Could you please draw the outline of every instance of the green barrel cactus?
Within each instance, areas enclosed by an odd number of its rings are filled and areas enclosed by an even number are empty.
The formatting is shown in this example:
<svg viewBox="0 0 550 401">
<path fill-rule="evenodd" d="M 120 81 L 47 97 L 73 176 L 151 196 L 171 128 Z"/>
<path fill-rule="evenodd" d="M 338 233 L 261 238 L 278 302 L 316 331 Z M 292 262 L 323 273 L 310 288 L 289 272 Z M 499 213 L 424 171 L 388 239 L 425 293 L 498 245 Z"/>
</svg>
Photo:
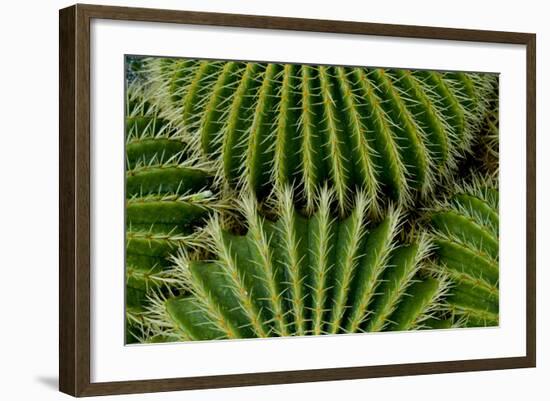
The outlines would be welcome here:
<svg viewBox="0 0 550 401">
<path fill-rule="evenodd" d="M 316 213 L 307 218 L 295 209 L 292 190 L 286 187 L 277 201 L 277 221 L 268 220 L 258 213 L 259 208 L 252 196 L 244 197 L 240 204 L 246 224 L 247 233 L 235 234 L 225 229 L 216 216 L 210 220 L 206 242 L 211 258 L 199 260 L 182 250 L 174 259 L 173 279 L 181 285 L 181 296 L 171 297 L 157 296 L 150 308 L 150 319 L 156 326 L 156 334 L 175 340 L 201 340 L 302 335 L 312 335 L 417 329 L 424 327 L 434 311 L 440 309 L 448 284 L 444 274 L 431 274 L 423 268 L 431 250 L 426 236 L 421 236 L 416 242 L 408 244 L 399 242 L 400 211 L 392 208 L 380 224 L 369 224 L 367 216 L 368 196 L 362 192 L 357 193 L 354 209 L 348 217 L 341 219 L 330 210 L 337 199 L 335 191 L 321 188 Z"/>
<path fill-rule="evenodd" d="M 273 190 L 289 185 L 294 187 L 300 195 L 296 201 L 311 215 L 318 202 L 321 188 L 327 183 L 334 189 L 340 215 L 344 217 L 353 205 L 354 194 L 358 189 L 368 196 L 368 215 L 381 218 L 389 202 L 409 206 L 417 196 L 427 197 L 435 187 L 455 169 L 457 162 L 471 147 L 472 139 L 482 123 L 497 76 L 489 74 L 349 67 L 334 67 L 269 63 L 207 61 L 180 59 L 150 59 L 147 64 L 157 103 L 162 105 L 164 117 L 186 132 L 190 142 L 209 159 L 216 162 L 220 179 L 235 188 L 248 188 L 261 199 Z"/>
<path fill-rule="evenodd" d="M 459 325 L 477 327 L 498 325 L 499 321 L 499 204 L 499 193 L 494 179 L 477 177 L 470 180 L 467 184 L 457 187 L 451 196 L 446 200 L 441 202 L 435 209 L 428 213 L 427 220 L 431 227 L 431 240 L 434 246 L 434 254 L 438 257 L 434 269 L 443 273 L 450 278 L 452 285 L 446 300 L 454 322 Z"/>
<path fill-rule="evenodd" d="M 212 168 L 208 164 L 190 156 L 187 145 L 178 129 L 168 121 L 159 117 L 159 110 L 148 101 L 148 96 L 139 85 L 131 85 L 127 91 L 126 132 L 126 294 L 128 329 L 128 341 L 135 341 L 140 331 L 148 295 L 170 283 L 165 272 L 171 266 L 170 255 L 182 247 L 193 247 L 197 242 L 197 228 L 204 224 L 210 212 L 222 205 L 212 191 Z"/>
</svg>

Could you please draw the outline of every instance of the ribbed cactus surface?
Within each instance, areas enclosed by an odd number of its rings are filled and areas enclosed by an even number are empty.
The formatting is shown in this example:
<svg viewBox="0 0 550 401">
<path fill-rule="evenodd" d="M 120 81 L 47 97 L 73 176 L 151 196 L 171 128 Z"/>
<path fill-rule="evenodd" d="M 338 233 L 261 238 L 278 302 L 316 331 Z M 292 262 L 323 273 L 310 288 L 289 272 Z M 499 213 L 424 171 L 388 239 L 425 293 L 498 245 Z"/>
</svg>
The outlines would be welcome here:
<svg viewBox="0 0 550 401">
<path fill-rule="evenodd" d="M 437 183 L 455 167 L 458 158 L 470 148 L 473 135 L 481 125 L 495 79 L 494 75 L 374 68 L 313 66 L 288 64 L 154 59 L 149 62 L 151 77 L 159 101 L 167 111 L 164 116 L 185 131 L 205 156 L 217 161 L 222 176 L 226 182 L 237 187 L 247 187 L 261 198 L 273 188 L 291 185 L 300 190 L 302 202 L 310 213 L 318 202 L 320 188 L 327 183 L 333 188 L 342 216 L 348 211 L 355 191 L 363 190 L 369 199 L 368 214 L 379 216 L 389 200 L 409 205 L 416 195 L 427 196 Z"/>
<path fill-rule="evenodd" d="M 259 216 L 256 202 L 250 197 L 241 202 L 247 229 L 246 234 L 236 235 L 225 230 L 217 219 L 211 220 L 207 230 L 209 251 L 213 256 L 210 261 L 195 260 L 184 252 L 174 259 L 176 264 L 174 276 L 189 292 L 179 297 L 157 298 L 153 310 L 165 336 L 174 338 L 195 340 L 348 333 L 421 328 L 434 310 L 440 306 L 448 284 L 442 275 L 428 275 L 420 271 L 427 258 L 430 246 L 425 236 L 410 244 L 400 243 L 396 237 L 399 231 L 399 211 L 392 210 L 379 225 L 368 224 L 366 213 L 367 196 L 361 193 L 357 196 L 356 205 L 349 217 L 341 219 L 331 213 L 330 206 L 336 193 L 322 188 L 316 214 L 308 218 L 301 215 L 294 209 L 291 190 L 284 191 L 278 205 L 278 220 L 272 221 Z"/>
<path fill-rule="evenodd" d="M 178 131 L 170 122 L 159 117 L 158 108 L 149 102 L 143 90 L 136 86 L 131 86 L 127 93 L 126 130 L 126 288 L 127 317 L 129 321 L 128 341 L 132 341 L 136 331 L 135 325 L 142 324 L 142 316 L 148 303 L 147 298 L 152 292 L 161 289 L 167 281 L 165 271 L 171 264 L 169 257 L 180 248 L 193 246 L 196 242 L 196 227 L 203 224 L 217 202 L 211 190 L 212 170 L 209 166 L 190 156 L 187 145 Z"/>
<path fill-rule="evenodd" d="M 453 283 L 452 287 L 446 300 L 455 322 L 474 327 L 499 325 L 499 315 L 499 194 L 495 182 L 491 179 L 476 178 L 462 187 L 458 187 L 449 198 L 428 214 L 432 232 L 432 240 L 437 258 L 438 269 L 448 275 Z"/>
</svg>

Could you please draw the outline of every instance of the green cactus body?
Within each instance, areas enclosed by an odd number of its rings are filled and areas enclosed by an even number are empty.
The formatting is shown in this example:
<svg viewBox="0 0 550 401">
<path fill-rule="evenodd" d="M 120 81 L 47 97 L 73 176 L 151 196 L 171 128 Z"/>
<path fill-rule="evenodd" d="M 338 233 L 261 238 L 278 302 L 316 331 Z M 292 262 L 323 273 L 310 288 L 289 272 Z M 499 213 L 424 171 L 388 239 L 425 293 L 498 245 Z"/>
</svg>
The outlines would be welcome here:
<svg viewBox="0 0 550 401">
<path fill-rule="evenodd" d="M 275 113 L 273 132 L 273 165 L 269 182 L 273 182 L 279 190 L 285 186 L 297 184 L 303 182 L 303 175 L 300 168 L 302 157 L 305 155 L 297 150 L 301 148 L 302 139 L 302 135 L 296 133 L 299 119 L 302 114 L 303 108 L 301 102 L 300 80 L 298 74 L 299 67 L 291 64 L 287 64 L 282 67 L 281 72 L 276 76 L 273 113 Z"/>
<path fill-rule="evenodd" d="M 410 330 L 420 327 L 446 292 L 446 281 L 441 277 L 423 276 L 417 273 L 426 261 L 428 246 L 425 240 L 409 245 L 397 245 L 395 238 L 398 216 L 396 211 L 378 226 L 368 228 L 365 219 L 366 195 L 360 194 L 356 200 L 357 207 L 349 217 L 343 220 L 333 216 L 329 211 L 330 200 L 336 198 L 335 193 L 324 190 L 318 210 L 312 217 L 305 218 L 294 209 L 292 199 L 286 198 L 279 207 L 283 217 L 272 223 L 257 215 L 257 207 L 250 198 L 243 207 L 248 227 L 247 235 L 230 234 L 222 229 L 218 220 L 214 219 L 209 226 L 213 245 L 212 253 L 219 257 L 209 263 L 193 261 L 182 255 L 176 260 L 179 273 L 192 295 L 173 298 L 158 303 L 155 308 L 156 319 L 171 328 L 170 335 L 199 340 L 218 338 L 330 334 L 386 330 Z M 385 279 L 369 281 L 370 297 L 363 296 L 364 277 L 376 275 Z M 175 308 L 186 313 L 174 313 Z M 289 196 L 291 191 L 286 190 L 284 196 Z M 412 291 L 419 297 L 410 297 Z"/>
<path fill-rule="evenodd" d="M 135 168 L 139 165 L 144 165 L 153 161 L 159 163 L 163 163 L 171 159 L 184 152 L 186 148 L 184 143 L 179 140 L 167 139 L 157 138 L 159 139 L 145 139 L 133 141 L 126 144 L 126 155 L 128 168 L 131 169 Z"/>
<path fill-rule="evenodd" d="M 311 216 L 318 204 L 320 189 L 327 182 L 333 187 L 341 217 L 349 212 L 354 191 L 359 188 L 369 196 L 368 216 L 380 216 L 387 198 L 408 206 L 417 194 L 425 198 L 456 166 L 456 162 L 471 146 L 473 131 L 479 127 L 484 115 L 494 77 L 489 74 L 448 73 L 342 67 L 202 61 L 189 72 L 186 84 L 177 89 L 184 100 L 169 103 L 170 111 L 164 115 L 190 132 L 190 141 L 197 144 L 203 153 L 219 163 L 224 180 L 237 188 L 250 187 L 260 199 L 268 195 L 274 186 L 293 185 L 301 195 L 298 200 Z M 159 99 L 169 98 L 170 81 L 177 80 L 181 69 L 188 70 L 189 66 L 176 64 L 167 71 L 158 60 L 150 60 L 151 79 L 161 89 L 158 94 Z"/>
<path fill-rule="evenodd" d="M 499 258 L 498 235 L 499 226 L 498 207 L 498 192 L 492 179 L 478 179 L 463 188 L 458 188 L 450 198 L 428 215 L 433 230 L 432 235 L 438 268 L 450 277 L 454 284 L 446 301 L 449 305 L 455 320 L 464 319 L 464 324 L 477 327 L 499 325 L 499 271 L 498 262 Z"/>
<path fill-rule="evenodd" d="M 231 62 L 225 64 L 214 85 L 212 91 L 212 95 L 205 106 L 205 110 L 202 116 L 199 128 L 200 134 L 201 147 L 206 153 L 211 154 L 219 151 L 220 146 L 222 139 L 219 134 L 223 127 L 223 105 L 231 101 L 235 93 L 236 86 L 238 85 L 240 77 L 241 66 L 235 62 Z"/>
<path fill-rule="evenodd" d="M 475 139 L 475 146 L 476 148 L 474 164 L 476 169 L 488 175 L 497 175 L 499 168 L 499 92 L 498 81 L 495 81 L 491 89 L 491 100 L 487 102 L 485 116 L 480 129 L 480 133 Z"/>
<path fill-rule="evenodd" d="M 158 109 L 145 100 L 146 94 L 139 88 L 131 86 L 128 90 L 128 106 L 126 116 L 126 237 L 126 291 L 128 326 L 128 340 L 132 342 L 136 341 L 137 326 L 143 323 L 143 315 L 148 304 L 149 295 L 166 287 L 168 280 L 166 272 L 171 266 L 170 257 L 181 247 L 188 247 L 196 244 L 196 229 L 204 224 L 211 210 L 208 203 L 212 196 L 209 190 L 212 184 L 212 170 L 190 156 L 188 152 L 188 147 L 178 129 L 164 119 L 160 118 Z"/>
</svg>

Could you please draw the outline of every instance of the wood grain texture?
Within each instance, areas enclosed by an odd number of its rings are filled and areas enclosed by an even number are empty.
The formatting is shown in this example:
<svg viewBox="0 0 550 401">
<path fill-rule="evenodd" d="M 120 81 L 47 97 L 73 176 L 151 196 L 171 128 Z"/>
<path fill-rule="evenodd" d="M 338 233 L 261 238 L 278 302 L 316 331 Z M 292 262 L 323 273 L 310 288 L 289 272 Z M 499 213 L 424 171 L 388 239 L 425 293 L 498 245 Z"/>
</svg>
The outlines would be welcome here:
<svg viewBox="0 0 550 401">
<path fill-rule="evenodd" d="M 90 384 L 90 191 L 90 141 L 89 98 L 90 94 L 89 77 L 89 18 L 79 10 L 79 5 L 60 10 L 60 153 L 60 292 L 60 371 L 59 384 L 60 390 L 72 395 L 80 395 Z"/>
<path fill-rule="evenodd" d="M 59 165 L 59 332 L 59 386 L 61 391 L 74 395 L 75 389 L 75 380 L 76 362 L 74 358 L 76 346 L 76 333 L 74 329 L 77 319 L 75 307 L 76 295 L 75 279 L 76 275 L 75 252 L 75 162 L 75 113 L 73 112 L 76 99 L 75 82 L 75 7 L 60 12 L 60 26 L 59 43 L 60 53 L 59 82 L 59 152 L 60 156 Z"/>
<path fill-rule="evenodd" d="M 303 31 L 367 35 L 450 40 L 521 44 L 526 44 L 531 34 L 525 33 L 433 27 L 360 22 L 352 21 L 340 21 L 251 15 L 156 9 L 103 6 L 79 4 L 78 8 L 92 18 L 103 18 L 119 20 L 158 22 L 249 28 Z"/>
<path fill-rule="evenodd" d="M 77 5 L 60 10 L 59 21 L 60 69 L 59 73 L 60 91 L 59 113 L 60 125 L 59 141 L 60 157 L 59 171 L 60 277 L 59 300 L 60 316 L 59 359 L 59 385 L 62 392 L 75 396 L 84 396 L 198 389 L 366 378 L 534 367 L 536 362 L 536 278 L 535 255 L 536 248 L 535 225 L 536 214 L 535 163 L 536 142 L 535 138 L 536 100 L 536 38 L 534 34 L 353 22 L 163 10 L 87 5 Z M 90 128 L 90 18 L 235 27 L 400 37 L 519 44 L 527 47 L 527 240 L 526 270 L 527 288 L 526 357 L 521 357 L 360 367 L 181 378 L 98 383 L 90 383 Z"/>
<path fill-rule="evenodd" d="M 80 395 L 89 396 L 154 392 L 206 389 L 266 385 L 326 381 L 347 380 L 401 376 L 411 376 L 431 374 L 491 370 L 496 370 L 532 367 L 525 358 L 506 358 L 423 363 L 345 368 L 338 368 L 292 371 L 196 377 L 192 378 L 181 378 L 100 383 L 95 383 L 86 388 Z"/>
</svg>

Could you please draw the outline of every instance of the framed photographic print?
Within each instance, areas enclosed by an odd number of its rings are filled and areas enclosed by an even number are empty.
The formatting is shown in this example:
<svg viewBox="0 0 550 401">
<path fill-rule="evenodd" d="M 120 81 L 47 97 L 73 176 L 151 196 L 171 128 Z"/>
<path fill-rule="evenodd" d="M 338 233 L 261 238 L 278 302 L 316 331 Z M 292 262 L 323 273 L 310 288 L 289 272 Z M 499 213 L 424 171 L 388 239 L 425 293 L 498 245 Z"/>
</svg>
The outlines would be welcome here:
<svg viewBox="0 0 550 401">
<path fill-rule="evenodd" d="M 76 396 L 147 392 L 530 367 L 535 367 L 535 38 L 534 34 L 84 5 L 76 5 L 60 11 L 60 391 Z"/>
</svg>

